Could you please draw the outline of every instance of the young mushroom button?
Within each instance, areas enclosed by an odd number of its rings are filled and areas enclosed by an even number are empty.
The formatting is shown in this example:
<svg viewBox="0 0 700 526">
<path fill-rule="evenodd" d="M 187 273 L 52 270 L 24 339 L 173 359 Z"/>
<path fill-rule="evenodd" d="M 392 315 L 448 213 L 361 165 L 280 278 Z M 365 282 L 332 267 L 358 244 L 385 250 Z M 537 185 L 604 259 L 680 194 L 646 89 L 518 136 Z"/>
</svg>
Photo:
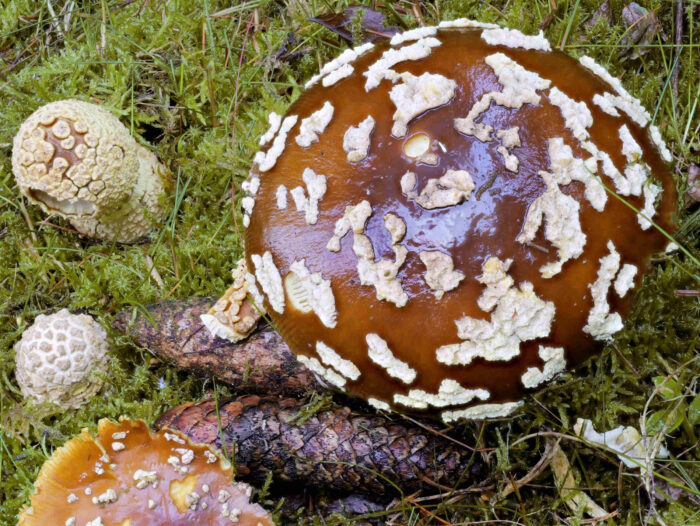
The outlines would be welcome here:
<svg viewBox="0 0 700 526">
<path fill-rule="evenodd" d="M 105 330 L 89 315 L 73 314 L 63 308 L 58 313 L 37 316 L 33 324 L 23 332 L 20 341 L 15 345 L 16 377 L 24 397 L 33 399 L 35 403 L 51 402 L 65 409 L 79 407 L 100 391 L 103 385 L 102 375 L 106 374 L 110 348 Z"/>
<path fill-rule="evenodd" d="M 395 35 L 390 42 L 349 51 L 320 74 L 283 117 L 274 116 L 246 183 L 246 283 L 250 300 L 266 311 L 292 351 L 327 384 L 363 396 L 378 408 L 422 412 L 449 420 L 506 416 L 518 407 L 524 395 L 596 352 L 620 330 L 651 254 L 662 250 L 667 241 L 653 223 L 671 233 L 675 190 L 666 163 L 671 157 L 647 111 L 612 76 L 587 56 L 577 60 L 552 49 L 543 35 L 530 35 L 464 19 Z"/>
<path fill-rule="evenodd" d="M 13 172 L 22 194 L 48 214 L 57 215 L 69 221 L 78 232 L 89 237 L 127 243 L 133 242 L 151 231 L 164 214 L 163 192 L 169 180 L 169 173 L 152 152 L 137 143 L 123 124 L 109 112 L 96 105 L 76 100 L 65 100 L 47 104 L 39 108 L 23 123 L 14 139 L 12 159 Z"/>
</svg>

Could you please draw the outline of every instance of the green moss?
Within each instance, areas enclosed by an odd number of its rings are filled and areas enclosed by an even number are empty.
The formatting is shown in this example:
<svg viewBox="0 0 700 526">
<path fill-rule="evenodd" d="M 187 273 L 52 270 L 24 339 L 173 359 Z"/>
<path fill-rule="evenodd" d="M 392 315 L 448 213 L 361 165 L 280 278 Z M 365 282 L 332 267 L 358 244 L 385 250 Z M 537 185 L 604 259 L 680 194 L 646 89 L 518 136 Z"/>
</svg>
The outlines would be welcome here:
<svg viewBox="0 0 700 526">
<path fill-rule="evenodd" d="M 271 109 L 282 113 L 322 62 L 334 57 L 347 44 L 306 18 L 350 4 L 343 0 L 231 1 L 75 2 L 67 24 L 61 1 L 9 0 L 0 17 L 0 349 L 0 524 L 11 524 L 26 501 L 41 464 L 53 450 L 84 427 L 94 428 L 99 418 L 126 415 L 152 422 L 161 411 L 177 404 L 204 397 L 213 386 L 150 361 L 150 356 L 110 329 L 115 349 L 107 381 L 108 392 L 77 411 L 61 411 L 24 402 L 14 379 L 14 344 L 37 315 L 64 307 L 93 314 L 108 328 L 114 313 L 129 306 L 193 295 L 217 295 L 228 286 L 230 269 L 241 254 L 240 187 Z M 45 220 L 38 209 L 21 201 L 10 170 L 11 138 L 29 113 L 46 102 L 71 97 L 98 102 L 119 116 L 137 137 L 169 164 L 176 180 L 169 203 L 174 213 L 152 234 L 150 242 L 127 247 L 78 239 L 68 224 L 56 219 Z M 700 299 L 674 295 L 676 289 L 698 289 L 700 269 L 688 255 L 674 254 L 659 259 L 645 281 L 626 327 L 604 353 L 533 397 L 522 414 L 507 422 L 461 425 L 454 432 L 468 443 L 480 435 L 483 445 L 497 448 L 493 462 L 499 482 L 521 477 L 535 465 L 544 449 L 541 435 L 518 443 L 518 438 L 547 429 L 569 434 L 576 418 L 591 418 L 600 430 L 624 424 L 636 426 L 654 389 L 654 376 L 673 375 L 689 396 L 699 383 Z M 678 161 L 678 189 L 684 190 L 688 163 L 699 161 L 697 88 L 700 65 L 698 27 L 686 25 L 677 93 L 666 83 L 674 58 L 672 47 L 655 42 L 642 60 L 623 59 L 620 42 L 625 30 L 619 19 L 623 1 L 612 1 L 613 22 L 586 23 L 598 6 L 598 0 L 560 1 L 545 31 L 550 41 L 574 55 L 589 54 L 608 67 L 654 114 Z M 553 489 L 547 471 L 535 483 L 500 501 L 477 499 L 425 502 L 425 508 L 447 520 L 519 521 L 537 525 L 556 522 L 549 510 L 568 517 L 569 511 Z M 649 514 L 650 504 L 635 475 L 618 478 L 618 460 L 563 440 L 562 445 L 576 471 L 579 482 L 602 507 L 620 510 L 616 524 L 636 524 Z M 465 16 L 534 32 L 551 9 L 549 0 L 445 0 L 420 6 L 425 23 Z M 696 441 L 681 426 L 668 437 L 669 450 L 683 456 L 664 467 L 661 474 L 692 488 L 700 476 Z M 682 199 L 678 212 L 684 246 L 699 258 L 700 215 Z M 683 496 L 677 503 L 657 500 L 654 504 L 669 524 L 699 524 L 697 513 Z M 313 50 L 291 63 L 273 59 L 291 31 L 296 34 L 296 51 L 309 47 Z M 669 38 L 674 34 L 672 3 L 655 0 L 641 4 L 656 11 Z M 414 27 L 418 22 L 413 9 L 386 10 L 387 25 Z M 423 513 L 405 500 L 398 506 L 405 522 L 419 525 Z M 665 408 L 668 401 L 654 396 L 649 413 Z M 163 285 L 149 276 L 148 257 L 153 260 Z M 58 18 L 54 20 L 47 6 L 52 4 Z M 215 14 L 233 6 L 228 15 Z M 373 515 L 387 520 L 387 512 Z"/>
</svg>

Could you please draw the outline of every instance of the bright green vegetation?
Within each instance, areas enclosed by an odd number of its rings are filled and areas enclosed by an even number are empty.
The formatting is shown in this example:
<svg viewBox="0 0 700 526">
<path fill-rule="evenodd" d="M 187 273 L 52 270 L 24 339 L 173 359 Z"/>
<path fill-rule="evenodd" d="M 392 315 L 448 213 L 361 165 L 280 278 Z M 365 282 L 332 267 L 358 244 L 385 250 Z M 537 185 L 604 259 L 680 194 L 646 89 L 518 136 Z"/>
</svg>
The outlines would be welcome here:
<svg viewBox="0 0 700 526">
<path fill-rule="evenodd" d="M 348 44 L 307 18 L 348 5 L 344 0 L 155 1 L 87 0 L 68 1 L 5 0 L 0 23 L 0 524 L 14 524 L 17 511 L 26 504 L 39 468 L 52 450 L 86 426 L 94 430 L 98 418 L 126 415 L 151 421 L 164 409 L 226 388 L 192 379 L 161 364 L 151 364 L 150 355 L 112 331 L 116 349 L 107 381 L 109 391 L 78 411 L 62 411 L 24 403 L 14 379 L 14 344 L 36 315 L 64 308 L 93 314 L 108 328 L 114 312 L 168 298 L 221 294 L 227 286 L 232 266 L 241 254 L 240 182 L 245 179 L 269 110 L 283 112 L 322 62 L 335 56 Z M 617 456 L 564 438 L 561 442 L 579 484 L 603 509 L 620 512 L 609 524 L 700 524 L 700 507 L 691 500 L 700 498 L 698 403 L 691 404 L 700 387 L 700 298 L 675 296 L 676 289 L 700 289 L 700 266 L 687 254 L 660 255 L 646 278 L 626 327 L 604 353 L 529 400 L 523 413 L 509 421 L 462 425 L 455 432 L 469 444 L 478 438 L 493 462 L 496 488 L 458 498 L 421 501 L 422 508 L 450 523 L 554 524 L 573 514 L 555 489 L 550 469 L 508 497 L 497 499 L 498 488 L 530 471 L 543 454 L 546 430 L 569 435 L 577 418 L 590 418 L 600 431 L 623 425 L 639 426 L 647 403 L 651 429 L 665 431 L 672 458 L 656 464 L 656 497 L 651 501 L 637 470 L 620 470 Z M 77 238 L 67 223 L 47 218 L 20 198 L 10 167 L 11 141 L 21 122 L 37 107 L 49 101 L 73 97 L 100 103 L 115 114 L 172 167 L 176 182 L 171 198 L 173 211 L 149 243 L 121 247 Z M 700 259 L 700 209 L 689 206 L 684 197 L 689 163 L 699 161 L 700 95 L 700 4 L 687 0 L 682 47 L 674 55 L 674 1 L 651 0 L 642 3 L 657 13 L 669 40 L 652 39 L 642 59 L 622 59 L 624 27 L 619 16 L 624 2 L 612 0 L 613 24 L 603 19 L 587 26 L 598 0 L 560 0 L 545 35 L 576 57 L 586 52 L 608 67 L 649 108 L 673 152 L 680 197 L 678 242 Z M 426 4 L 397 0 L 385 12 L 390 26 L 416 27 L 420 12 L 426 24 L 461 16 L 502 24 L 532 33 L 551 10 L 549 0 L 443 0 Z M 415 525 L 439 523 L 405 498 L 393 511 L 375 515 L 384 520 L 398 513 L 397 522 Z M 310 49 L 300 58 L 278 60 L 275 55 L 285 44 L 289 53 Z M 679 70 L 677 90 L 669 79 L 676 57 Z M 163 284 L 149 276 L 149 257 L 153 262 Z M 656 384 L 668 376 L 672 379 L 655 393 Z M 679 500 L 664 498 L 671 491 Z M 293 31 L 297 41 L 286 40 Z"/>
</svg>

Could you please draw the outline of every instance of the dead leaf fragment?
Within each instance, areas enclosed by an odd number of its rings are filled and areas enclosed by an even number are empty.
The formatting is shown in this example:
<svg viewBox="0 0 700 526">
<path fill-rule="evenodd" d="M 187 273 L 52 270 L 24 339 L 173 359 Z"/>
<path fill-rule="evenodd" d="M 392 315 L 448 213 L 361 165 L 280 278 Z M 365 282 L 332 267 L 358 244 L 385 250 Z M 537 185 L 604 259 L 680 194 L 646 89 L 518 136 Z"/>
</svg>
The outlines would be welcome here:
<svg viewBox="0 0 700 526">
<path fill-rule="evenodd" d="M 299 42 L 293 32 L 289 32 L 278 51 L 271 55 L 275 64 L 282 62 L 291 62 L 301 58 L 305 55 L 313 51 L 313 47 L 309 46 L 302 48 L 298 48 Z"/>
<path fill-rule="evenodd" d="M 631 2 L 624 7 L 622 11 L 622 19 L 627 29 L 621 43 L 628 48 L 623 53 L 633 59 L 638 58 L 649 51 L 648 45 L 655 39 L 658 32 L 663 42 L 667 39 L 662 26 L 657 17 L 654 11 L 649 11 L 635 2 Z"/>
<path fill-rule="evenodd" d="M 691 163 L 688 170 L 687 189 L 687 195 L 692 199 L 700 203 L 700 166 L 694 163 Z"/>
<path fill-rule="evenodd" d="M 552 445 L 552 456 L 550 465 L 556 485 L 562 499 L 567 505 L 578 517 L 584 513 L 593 518 L 607 518 L 609 514 L 584 492 L 577 488 L 572 469 L 568 459 L 565 454 L 561 449 L 558 443 Z"/>
<path fill-rule="evenodd" d="M 609 0 L 605 0 L 597 9 L 586 23 L 586 25 L 590 26 L 594 26 L 600 19 L 604 19 L 607 23 L 612 24 L 612 14 L 609 2 Z"/>
<path fill-rule="evenodd" d="M 327 28 L 349 42 L 356 45 L 361 43 L 370 42 L 383 38 L 390 38 L 400 30 L 396 27 L 387 27 L 384 25 L 385 19 L 385 15 L 370 8 L 363 6 L 353 5 L 348 7 L 341 12 L 337 13 L 330 12 L 308 19 Z M 359 42 L 354 42 L 354 31 L 358 29 L 361 33 Z"/>
</svg>

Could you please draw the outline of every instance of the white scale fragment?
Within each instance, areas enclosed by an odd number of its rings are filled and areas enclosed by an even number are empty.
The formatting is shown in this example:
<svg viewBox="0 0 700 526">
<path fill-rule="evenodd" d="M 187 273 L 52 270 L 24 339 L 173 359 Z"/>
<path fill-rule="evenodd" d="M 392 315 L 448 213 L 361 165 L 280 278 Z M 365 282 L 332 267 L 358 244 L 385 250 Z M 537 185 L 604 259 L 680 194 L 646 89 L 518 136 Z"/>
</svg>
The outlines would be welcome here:
<svg viewBox="0 0 700 526">
<path fill-rule="evenodd" d="M 246 215 L 249 216 L 251 215 L 254 207 L 255 202 L 254 198 L 250 196 L 245 196 L 241 201 L 241 205 Z"/>
<path fill-rule="evenodd" d="M 164 436 L 166 440 L 175 442 L 181 444 L 186 444 L 186 441 L 178 435 L 171 433 L 166 432 L 165 431 Z"/>
<path fill-rule="evenodd" d="M 92 498 L 93 504 L 100 505 L 104 505 L 112 503 L 117 501 L 118 497 L 117 492 L 113 489 L 109 489 L 101 494 Z"/>
<path fill-rule="evenodd" d="M 424 73 L 420 76 L 416 76 L 409 73 L 400 74 L 403 83 L 394 86 L 390 92 L 390 98 L 397 108 L 393 116 L 394 122 L 391 134 L 396 137 L 404 137 L 407 131 L 408 124 L 412 119 L 428 110 L 447 104 L 453 98 L 456 88 L 456 82 L 441 75 L 437 74 Z"/>
<path fill-rule="evenodd" d="M 500 45 L 512 48 L 519 48 L 532 50 L 551 51 L 551 46 L 548 40 L 544 37 L 544 33 L 540 30 L 538 35 L 526 35 L 516 29 L 499 28 L 497 29 L 486 29 L 481 33 L 481 37 L 488 45 Z"/>
<path fill-rule="evenodd" d="M 368 347 L 368 357 L 375 363 L 385 369 L 388 374 L 406 384 L 412 383 L 416 379 L 417 372 L 406 363 L 395 357 L 385 341 L 379 335 L 372 333 L 366 334 L 366 340 Z"/>
<path fill-rule="evenodd" d="M 499 146 L 497 149 L 498 153 L 504 157 L 504 162 L 507 170 L 517 173 L 519 169 L 519 160 L 517 156 L 508 152 L 508 150 L 503 146 Z"/>
<path fill-rule="evenodd" d="M 349 77 L 354 71 L 354 67 L 349 64 L 345 64 L 331 72 L 322 79 L 322 86 L 327 87 L 332 86 L 344 78 Z"/>
<path fill-rule="evenodd" d="M 336 221 L 334 229 L 334 234 L 327 244 L 326 249 L 333 252 L 340 252 L 340 240 L 351 230 L 357 234 L 361 234 L 364 230 L 364 224 L 372 212 L 369 202 L 365 200 L 357 205 L 346 207 L 343 217 Z"/>
<path fill-rule="evenodd" d="M 390 45 L 397 46 L 409 41 L 418 40 L 428 37 L 435 36 L 438 28 L 434 26 L 430 26 L 426 27 L 421 27 L 405 31 L 405 32 L 395 34 L 390 41 Z"/>
<path fill-rule="evenodd" d="M 384 217 L 384 221 L 385 227 L 389 232 L 391 236 L 392 241 L 392 245 L 396 245 L 402 240 L 405 235 L 406 231 L 406 225 L 404 221 L 394 213 L 387 213 Z"/>
<path fill-rule="evenodd" d="M 368 116 L 356 126 L 350 126 L 344 135 L 343 144 L 343 148 L 347 153 L 347 158 L 348 162 L 356 162 L 366 159 L 370 145 L 370 140 L 371 134 L 375 126 L 375 121 L 372 116 Z"/>
<path fill-rule="evenodd" d="M 325 175 L 317 174 L 310 168 L 306 168 L 302 174 L 302 178 L 306 186 L 308 192 L 308 196 L 302 187 L 295 187 L 290 192 L 298 211 L 304 212 L 306 223 L 310 225 L 316 224 L 318 217 L 318 204 L 325 194 L 327 188 Z"/>
<path fill-rule="evenodd" d="M 301 354 L 297 356 L 297 360 L 304 365 L 310 370 L 333 385 L 341 389 L 345 387 L 347 380 L 342 376 L 331 369 L 325 367 L 314 357 L 310 358 Z"/>
<path fill-rule="evenodd" d="M 377 299 L 390 301 L 398 307 L 402 307 L 408 302 L 408 296 L 404 291 L 400 280 L 397 276 L 398 272 L 405 261 L 407 253 L 406 247 L 399 245 L 392 245 L 395 257 L 394 261 L 383 259 L 375 262 L 375 254 L 369 238 L 362 234 L 354 234 L 353 250 L 358 258 L 357 268 L 361 284 L 375 287 Z"/>
<path fill-rule="evenodd" d="M 603 173 L 613 180 L 616 190 L 620 195 L 627 196 L 631 194 L 631 184 L 627 177 L 623 176 L 616 167 L 613 162 L 608 153 L 597 149 L 592 143 L 586 143 L 585 147 L 590 148 L 601 162 L 603 169 Z"/>
<path fill-rule="evenodd" d="M 497 130 L 496 133 L 497 138 L 501 141 L 502 145 L 509 150 L 521 146 L 521 141 L 519 133 L 519 126 L 509 128 L 505 129 Z"/>
<path fill-rule="evenodd" d="M 468 419 L 474 420 L 490 418 L 500 418 L 508 416 L 524 403 L 521 401 L 516 402 L 511 402 L 500 404 L 481 404 L 466 409 L 450 411 L 445 411 L 441 414 L 442 420 L 446 423 Z"/>
<path fill-rule="evenodd" d="M 477 302 L 480 308 L 486 312 L 492 311 L 491 321 L 465 316 L 455 322 L 459 336 L 464 342 L 439 347 L 436 351 L 437 361 L 449 365 L 468 365 L 476 358 L 482 358 L 488 361 L 508 361 L 520 354 L 520 343 L 549 335 L 555 312 L 555 307 L 553 303 L 538 298 L 531 283 L 526 281 L 520 284 L 520 289 L 514 286 L 514 280 L 506 274 L 513 260 L 502 261 L 496 257 L 489 257 L 483 265 L 483 274 L 477 280 L 487 287 Z"/>
<path fill-rule="evenodd" d="M 252 175 L 244 181 L 241 186 L 242 190 L 253 196 L 256 195 L 260 187 L 260 177 Z"/>
<path fill-rule="evenodd" d="M 414 43 L 397 49 L 391 48 L 387 50 L 382 54 L 381 58 L 371 65 L 363 74 L 367 79 L 365 86 L 366 93 L 379 86 L 382 80 L 388 79 L 395 83 L 401 76 L 391 68 L 397 64 L 409 60 L 413 61 L 422 59 L 430 55 L 433 47 L 441 46 L 441 42 L 437 38 L 430 37 L 421 39 Z"/>
<path fill-rule="evenodd" d="M 614 288 L 619 297 L 624 297 L 628 291 L 634 287 L 634 280 L 638 270 L 636 266 L 629 264 L 624 264 L 617 276 L 614 283 Z"/>
<path fill-rule="evenodd" d="M 655 203 L 657 198 L 662 192 L 662 188 L 657 185 L 647 182 L 643 188 L 644 202 L 644 206 L 640 213 L 636 215 L 640 225 L 643 230 L 647 230 L 652 226 L 651 219 L 656 213 L 656 208 Z"/>
<path fill-rule="evenodd" d="M 454 263 L 451 256 L 439 251 L 420 251 L 419 256 L 426 268 L 424 278 L 429 287 L 433 290 L 436 298 L 441 299 L 445 292 L 455 289 L 464 277 L 464 273 L 458 270 L 454 270 Z"/>
<path fill-rule="evenodd" d="M 471 28 L 494 29 L 499 29 L 500 25 L 499 27 L 497 24 L 481 22 L 465 18 L 458 18 L 460 19 L 442 21 L 439 23 L 438 28 Z"/>
<path fill-rule="evenodd" d="M 519 158 L 515 155 L 511 153 L 511 149 L 522 146 L 519 134 L 519 128 L 518 126 L 496 131 L 496 136 L 502 143 L 497 149 L 498 153 L 503 156 L 506 169 L 517 174 L 519 170 Z"/>
<path fill-rule="evenodd" d="M 626 125 L 622 125 L 619 129 L 619 136 L 622 143 L 622 152 L 629 163 L 634 163 L 641 159 L 643 152 L 641 147 L 633 137 L 629 129 Z"/>
<path fill-rule="evenodd" d="M 252 273 L 246 272 L 245 276 L 245 280 L 248 291 L 252 299 L 254 306 L 263 314 L 265 310 L 264 305 L 264 298 L 257 285 L 255 277 Z"/>
<path fill-rule="evenodd" d="M 409 299 L 404 291 L 400 280 L 397 275 L 406 258 L 407 250 L 405 246 L 393 244 L 392 247 L 395 257 L 394 261 L 383 259 L 375 262 L 375 253 L 369 237 L 363 234 L 365 223 L 373 211 L 368 201 L 363 201 L 357 205 L 346 207 L 344 216 L 335 222 L 334 234 L 325 247 L 330 251 L 336 252 L 340 250 L 340 241 L 352 228 L 353 232 L 353 251 L 358 258 L 357 269 L 361 284 L 375 287 L 377 299 L 390 301 L 398 307 L 403 307 Z M 392 222 L 384 224 L 394 239 L 395 234 L 391 232 Z"/>
<path fill-rule="evenodd" d="M 672 162 L 672 156 L 670 151 L 667 147 L 665 143 L 657 126 L 653 125 L 649 126 L 650 135 L 652 140 L 659 150 L 662 157 L 666 162 Z"/>
<path fill-rule="evenodd" d="M 284 312 L 285 304 L 284 291 L 280 274 L 273 260 L 272 255 L 268 250 L 261 256 L 257 254 L 252 254 L 251 259 L 255 267 L 255 276 L 267 297 L 270 304 L 275 311 L 281 314 Z M 251 291 L 250 284 L 247 279 L 248 286 Z"/>
<path fill-rule="evenodd" d="M 638 99 L 631 96 L 623 87 L 619 79 L 614 77 L 603 67 L 598 64 L 590 56 L 583 56 L 578 60 L 581 64 L 610 85 L 617 94 L 617 98 L 611 94 L 604 94 L 603 97 L 609 98 L 610 103 L 624 112 L 638 124 L 641 126 L 646 126 L 650 119 L 650 115 Z"/>
<path fill-rule="evenodd" d="M 475 184 L 470 174 L 464 170 L 447 170 L 444 175 L 436 179 L 430 179 L 419 195 L 414 189 L 417 183 L 415 172 L 406 172 L 402 177 L 400 183 L 402 192 L 408 199 L 413 200 L 424 209 L 432 209 L 453 206 L 469 199 L 474 188 Z"/>
<path fill-rule="evenodd" d="M 282 120 L 282 116 L 273 111 L 269 114 L 268 119 L 269 127 L 265 134 L 260 137 L 259 144 L 260 146 L 264 146 L 272 140 L 278 131 L 280 127 Z"/>
<path fill-rule="evenodd" d="M 156 471 L 147 471 L 139 469 L 134 473 L 133 478 L 136 483 L 136 487 L 139 489 L 145 489 L 150 483 L 155 489 L 158 485 L 158 475 Z"/>
<path fill-rule="evenodd" d="M 305 266 L 305 259 L 294 261 L 290 267 L 290 271 L 284 279 L 284 284 L 288 299 L 293 306 L 303 313 L 314 312 L 325 327 L 334 328 L 337 324 L 337 312 L 330 280 L 323 278 L 320 272 L 311 273 Z"/>
<path fill-rule="evenodd" d="M 356 380 L 360 377 L 361 373 L 359 369 L 352 361 L 342 358 L 337 352 L 321 341 L 316 341 L 316 351 L 324 364 L 334 369 L 343 376 L 352 380 Z"/>
<path fill-rule="evenodd" d="M 606 113 L 612 116 L 619 116 L 617 109 L 621 110 L 629 117 L 642 127 L 646 125 L 650 119 L 650 115 L 639 103 L 638 99 L 633 99 L 636 103 L 626 97 L 605 92 L 602 96 L 597 94 L 594 97 L 593 101 L 597 105 Z"/>
<path fill-rule="evenodd" d="M 388 411 L 392 410 L 388 403 L 372 397 L 370 397 L 367 401 L 369 405 L 379 410 Z"/>
<path fill-rule="evenodd" d="M 306 118 L 302 119 L 299 128 L 299 132 L 295 139 L 296 142 L 299 146 L 307 148 L 319 140 L 319 134 L 323 133 L 332 119 L 334 112 L 334 107 L 330 102 L 326 101 L 321 108 Z"/>
<path fill-rule="evenodd" d="M 565 127 L 571 130 L 575 138 L 582 142 L 588 140 L 590 134 L 587 130 L 593 123 L 593 118 L 587 104 L 582 101 L 578 102 L 571 98 L 556 87 L 553 87 L 548 94 L 550 103 L 559 107 L 562 114 L 565 120 Z"/>
<path fill-rule="evenodd" d="M 607 92 L 602 95 L 596 93 L 593 98 L 593 103 L 595 104 L 605 113 L 612 116 L 619 117 L 620 115 L 617 110 L 614 98 L 616 97 L 611 94 Z"/>
<path fill-rule="evenodd" d="M 648 180 L 650 174 L 646 163 L 640 162 L 625 165 L 624 175 L 630 187 L 629 194 L 635 196 L 642 196 L 644 183 Z"/>
<path fill-rule="evenodd" d="M 560 185 L 566 185 L 575 179 L 585 184 L 585 197 L 597 211 L 603 211 L 607 198 L 605 188 L 593 174 L 597 171 L 597 157 L 591 157 L 584 161 L 574 157 L 571 148 L 563 142 L 563 138 L 551 138 L 549 142 L 550 172 L 543 171 L 539 172 L 547 187 L 544 193 L 530 204 L 522 231 L 517 238 L 518 242 L 525 243 L 533 240 L 544 219 L 545 222 L 545 236 L 558 250 L 558 261 L 546 264 L 539 269 L 544 278 L 549 278 L 560 272 L 564 263 L 581 255 L 586 241 L 586 235 L 582 232 L 579 215 L 580 205 L 576 200 L 561 191 Z"/>
<path fill-rule="evenodd" d="M 610 313 L 610 307 L 607 300 L 608 292 L 620 267 L 620 256 L 611 240 L 607 245 L 610 253 L 599 260 L 600 264 L 596 281 L 590 287 L 594 304 L 587 319 L 587 323 L 582 330 L 598 340 L 610 340 L 613 334 L 622 329 L 623 325 L 621 317 L 618 313 Z"/>
<path fill-rule="evenodd" d="M 265 172 L 273 168 L 279 158 L 285 149 L 285 145 L 288 133 L 297 122 L 298 116 L 296 115 L 292 115 L 284 118 L 281 125 L 278 133 L 267 152 L 258 152 L 255 157 L 255 162 L 257 162 L 259 172 Z"/>
<path fill-rule="evenodd" d="M 578 181 L 584 184 L 585 188 L 584 195 L 594 209 L 601 213 L 604 209 L 607 199 L 607 192 L 598 178 L 594 175 L 597 171 L 597 157 L 593 156 L 583 160 L 574 157 L 571 148 L 565 144 L 562 138 L 551 138 L 548 144 L 548 149 L 550 160 L 550 167 L 556 176 L 559 184 L 564 186 L 572 181 Z"/>
<path fill-rule="evenodd" d="M 538 355 L 545 362 L 542 370 L 535 367 L 529 367 L 520 379 L 526 388 L 533 388 L 552 379 L 558 374 L 565 370 L 566 362 L 564 356 L 564 348 L 560 347 L 555 347 L 539 346 Z"/>
<path fill-rule="evenodd" d="M 334 84 L 343 78 L 352 74 L 354 70 L 351 64 L 359 57 L 373 48 L 374 44 L 370 43 L 366 43 L 351 49 L 347 49 L 336 58 L 323 66 L 318 74 L 314 76 L 305 84 L 306 90 L 315 84 L 323 78 L 322 84 L 326 87 Z"/>
<path fill-rule="evenodd" d="M 181 461 L 184 465 L 191 464 L 194 459 L 194 451 L 191 450 L 184 447 L 175 448 L 175 452 L 180 456 Z"/>
<path fill-rule="evenodd" d="M 486 390 L 481 388 L 473 389 L 468 389 L 461 386 L 457 381 L 450 379 L 444 379 L 441 383 L 437 394 L 429 393 L 423 390 L 417 389 L 413 389 L 409 391 L 408 395 L 394 394 L 394 402 L 405 406 L 420 409 L 426 409 L 429 405 L 442 408 L 443 407 L 462 405 L 469 403 L 476 398 L 480 400 L 486 400 L 490 397 L 490 393 Z"/>
<path fill-rule="evenodd" d="M 492 101 L 498 105 L 506 107 L 519 109 L 526 103 L 539 107 L 541 96 L 536 92 L 550 87 L 551 82 L 526 69 L 502 53 L 496 53 L 485 58 L 486 63 L 492 68 L 502 86 L 502 91 L 495 91 L 484 94 L 472 107 L 466 117 L 453 120 L 456 130 L 466 135 L 473 136 L 483 142 L 491 141 L 492 126 L 475 122 L 478 117 L 489 108 Z"/>
<path fill-rule="evenodd" d="M 638 222 L 643 230 L 649 229 L 652 225 L 651 221 L 656 212 L 655 202 L 657 198 L 662 192 L 662 188 L 650 181 L 650 169 L 648 165 L 642 161 L 643 152 L 641 147 L 632 135 L 629 129 L 626 125 L 622 125 L 619 130 L 619 135 L 622 142 L 622 152 L 628 162 L 625 168 L 625 176 L 629 184 L 629 194 L 636 196 L 644 195 L 644 203 L 643 207 L 637 215 Z"/>
<path fill-rule="evenodd" d="M 285 185 L 282 184 L 277 187 L 276 193 L 276 205 L 279 210 L 287 209 L 287 189 Z"/>
</svg>

